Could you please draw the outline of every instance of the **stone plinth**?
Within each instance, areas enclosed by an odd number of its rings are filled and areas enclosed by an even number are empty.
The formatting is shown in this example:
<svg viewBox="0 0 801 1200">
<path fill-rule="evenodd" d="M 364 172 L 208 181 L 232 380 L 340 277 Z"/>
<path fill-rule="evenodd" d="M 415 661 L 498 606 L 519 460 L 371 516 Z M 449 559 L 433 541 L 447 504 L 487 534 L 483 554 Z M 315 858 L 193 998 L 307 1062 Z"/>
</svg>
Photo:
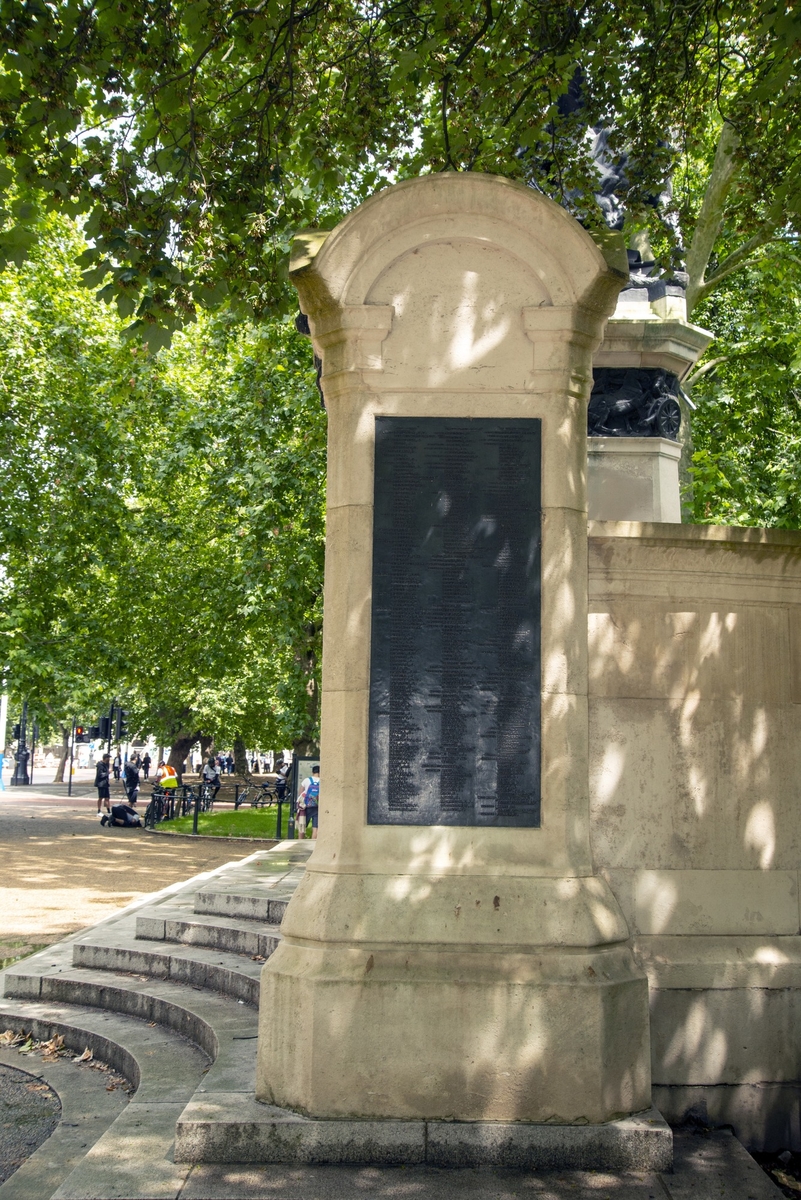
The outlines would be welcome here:
<svg viewBox="0 0 801 1200">
<path fill-rule="evenodd" d="M 625 921 L 607 883 L 594 870 L 589 837 L 587 746 L 587 576 L 586 419 L 593 355 L 626 274 L 625 258 L 608 261 L 583 229 L 557 205 L 521 186 L 483 174 L 440 174 L 388 188 L 359 208 L 331 233 L 299 237 L 290 269 L 319 356 L 329 419 L 326 570 L 319 841 L 282 925 L 283 940 L 262 973 L 257 1096 L 263 1101 L 319 1118 L 340 1118 L 596 1124 L 644 1110 L 651 1105 L 647 982 L 633 956 Z M 375 429 L 377 417 L 515 419 L 541 422 L 541 535 L 531 551 L 541 557 L 539 712 L 541 719 L 541 822 L 536 826 L 371 823 L 368 818 Z"/>
<path fill-rule="evenodd" d="M 588 512 L 590 520 L 598 520 L 681 523 L 679 479 L 680 444 L 663 438 L 592 438 L 588 438 Z"/>
</svg>

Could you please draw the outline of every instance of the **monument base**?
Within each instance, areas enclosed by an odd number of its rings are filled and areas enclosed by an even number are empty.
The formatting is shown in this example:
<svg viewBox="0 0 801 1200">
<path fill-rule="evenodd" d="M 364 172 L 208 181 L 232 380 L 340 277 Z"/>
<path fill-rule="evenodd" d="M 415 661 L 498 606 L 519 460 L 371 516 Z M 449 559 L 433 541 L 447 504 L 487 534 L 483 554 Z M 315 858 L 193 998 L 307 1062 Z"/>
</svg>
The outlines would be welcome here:
<svg viewBox="0 0 801 1200">
<path fill-rule="evenodd" d="M 556 1124 L 598 1124 L 642 1110 L 651 1104 L 647 981 L 625 943 L 587 949 L 546 946 L 502 952 L 447 948 L 428 949 L 301 946 L 286 936 L 262 971 L 257 1095 L 260 1100 L 319 1118 L 518 1122 Z"/>
<path fill-rule="evenodd" d="M 590 1170 L 664 1172 L 673 1170 L 673 1134 L 656 1108 L 619 1120 L 597 1125 L 534 1124 L 485 1122 L 318 1120 L 263 1104 L 245 1093 L 210 1093 L 203 1099 L 190 1102 L 176 1125 L 175 1161 L 205 1163 L 277 1163 L 297 1165 L 426 1165 L 443 1168 L 490 1166 L 536 1170 Z"/>
<path fill-rule="evenodd" d="M 681 523 L 679 473 L 681 446 L 676 442 L 662 438 L 606 437 L 588 437 L 588 515 L 590 520 Z"/>
</svg>

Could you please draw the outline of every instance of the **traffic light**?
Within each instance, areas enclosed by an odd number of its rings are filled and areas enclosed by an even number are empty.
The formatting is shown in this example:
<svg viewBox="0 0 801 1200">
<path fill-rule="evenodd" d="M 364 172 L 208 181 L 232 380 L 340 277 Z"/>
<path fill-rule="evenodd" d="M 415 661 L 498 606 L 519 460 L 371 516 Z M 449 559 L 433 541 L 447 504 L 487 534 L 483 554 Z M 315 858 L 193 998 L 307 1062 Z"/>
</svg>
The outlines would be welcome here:
<svg viewBox="0 0 801 1200">
<path fill-rule="evenodd" d="M 15 723 L 12 729 L 12 740 L 19 740 L 21 732 L 21 727 L 19 723 Z"/>
<path fill-rule="evenodd" d="M 101 740 L 109 740 L 111 735 L 111 720 L 109 716 L 100 716 L 98 722 L 98 735 Z"/>
<path fill-rule="evenodd" d="M 101 730 L 99 725 L 94 725 L 87 728 L 90 739 L 95 740 L 101 738 Z"/>
<path fill-rule="evenodd" d="M 88 743 L 90 740 L 89 734 L 86 728 L 82 725 L 75 725 L 75 743 Z"/>
<path fill-rule="evenodd" d="M 128 711 L 117 707 L 116 714 L 115 740 L 118 744 L 124 742 L 128 742 Z"/>
</svg>

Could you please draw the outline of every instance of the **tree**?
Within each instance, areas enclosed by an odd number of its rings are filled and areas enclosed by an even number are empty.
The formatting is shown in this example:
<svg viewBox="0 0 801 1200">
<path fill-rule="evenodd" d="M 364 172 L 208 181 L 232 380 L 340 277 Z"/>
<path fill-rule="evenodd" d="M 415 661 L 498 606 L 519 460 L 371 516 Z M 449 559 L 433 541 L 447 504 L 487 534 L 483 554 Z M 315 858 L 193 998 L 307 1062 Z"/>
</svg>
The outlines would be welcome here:
<svg viewBox="0 0 801 1200">
<path fill-rule="evenodd" d="M 121 340 L 122 321 L 83 289 L 75 262 L 83 241 L 69 221 L 51 215 L 27 262 L 0 275 L 0 352 L 5 366 L 0 383 L 0 638 L 13 694 L 64 725 L 74 715 L 91 718 L 116 695 L 131 708 L 131 729 L 152 733 L 182 755 L 199 736 L 279 745 L 316 738 L 316 702 L 321 610 L 325 415 L 319 405 L 309 344 L 287 320 L 248 324 L 224 315 L 202 321 L 158 355 Z"/>
<path fill-rule="evenodd" d="M 796 248 L 779 245 L 768 260 L 761 260 L 728 277 L 700 308 L 700 318 L 717 336 L 708 357 L 695 371 L 691 394 L 698 407 L 693 419 L 692 519 L 704 523 L 801 528 L 801 494 L 797 485 L 801 474 L 801 256 Z"/>
<path fill-rule="evenodd" d="M 273 1 L 244 9 L 225 0 L 62 0 L 1 0 L 4 55 L 0 59 L 0 186 L 7 194 L 1 249 L 9 261 L 21 261 L 36 236 L 36 211 L 54 208 L 86 217 L 85 280 L 156 346 L 201 309 L 227 303 L 258 316 L 287 302 L 283 282 L 290 236 L 303 224 L 329 224 L 390 178 L 441 169 L 494 171 L 523 180 L 558 198 L 591 227 L 600 227 L 599 176 L 586 130 L 596 129 L 625 168 L 615 187 L 627 207 L 630 234 L 649 226 L 664 265 L 675 268 L 688 251 L 692 302 L 707 294 L 723 264 L 707 272 L 723 221 L 739 231 L 731 270 L 779 230 L 797 227 L 799 211 L 799 60 L 801 13 L 789 0 L 742 0 L 726 8 L 713 0 L 587 0 L 576 10 L 562 0 L 459 0 L 382 0 L 369 7 L 346 0 Z M 652 204 L 680 159 L 710 172 L 707 200 L 691 213 L 681 200 L 661 223 Z M 720 134 L 710 157 L 707 130 Z M 566 102 L 579 87 L 580 103 Z"/>
</svg>

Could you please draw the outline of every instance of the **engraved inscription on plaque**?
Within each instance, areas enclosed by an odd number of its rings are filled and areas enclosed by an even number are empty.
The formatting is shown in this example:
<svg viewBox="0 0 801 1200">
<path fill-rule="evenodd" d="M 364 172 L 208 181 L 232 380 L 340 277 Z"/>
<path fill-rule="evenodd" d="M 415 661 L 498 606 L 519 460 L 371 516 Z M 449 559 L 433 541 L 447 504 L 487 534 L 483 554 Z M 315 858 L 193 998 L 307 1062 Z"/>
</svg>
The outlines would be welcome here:
<svg viewBox="0 0 801 1200">
<path fill-rule="evenodd" d="M 372 824 L 535 826 L 540 824 L 540 505 L 541 424 L 539 420 L 376 417 L 368 820 Z"/>
</svg>

